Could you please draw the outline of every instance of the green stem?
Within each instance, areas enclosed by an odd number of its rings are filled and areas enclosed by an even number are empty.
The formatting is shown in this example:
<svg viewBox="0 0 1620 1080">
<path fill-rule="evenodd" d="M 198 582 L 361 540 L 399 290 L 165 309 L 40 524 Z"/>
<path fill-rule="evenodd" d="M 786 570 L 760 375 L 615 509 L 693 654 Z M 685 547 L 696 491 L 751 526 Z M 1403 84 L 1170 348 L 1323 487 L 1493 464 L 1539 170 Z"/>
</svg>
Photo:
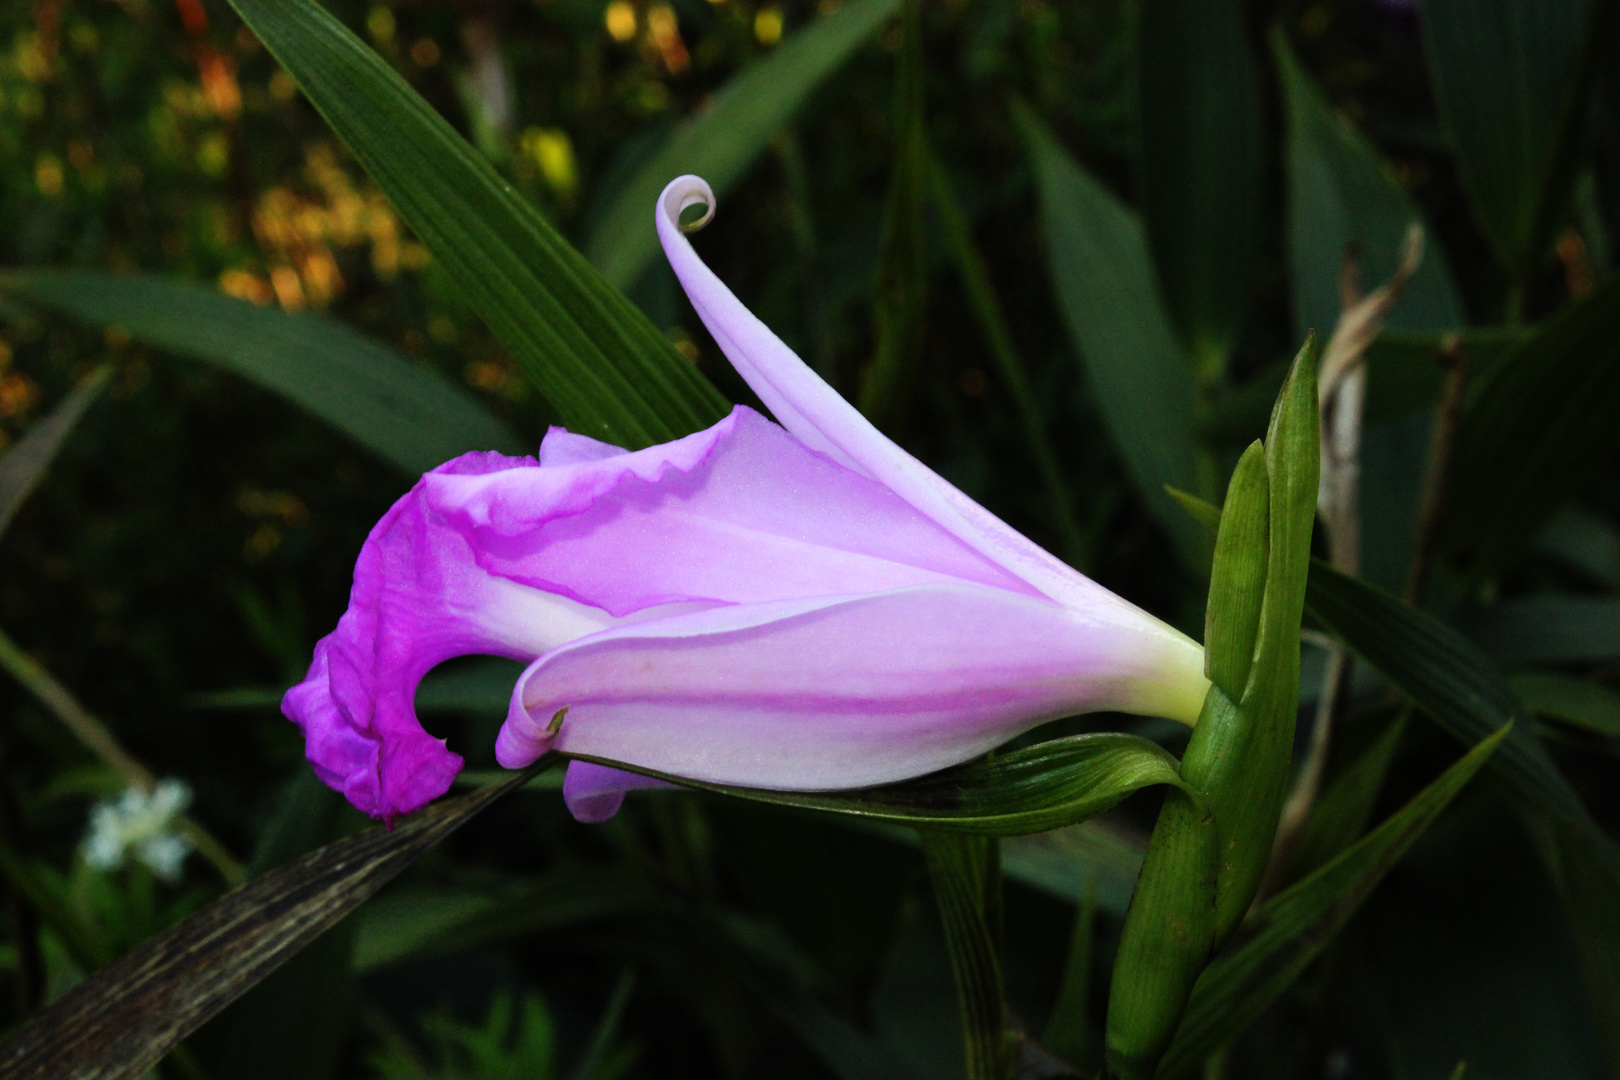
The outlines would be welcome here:
<svg viewBox="0 0 1620 1080">
<path fill-rule="evenodd" d="M 966 1063 L 966 1080 L 1009 1080 L 1014 1059 L 1014 1045 L 1008 1038 L 1000 956 L 998 947 L 1000 904 L 999 850 L 993 838 L 918 830 L 940 914 L 957 989 Z"/>
<path fill-rule="evenodd" d="M 1026 367 L 1014 344 L 982 258 L 972 240 L 966 220 L 947 176 L 937 160 L 930 155 L 930 176 L 934 205 L 941 221 L 944 237 L 968 300 L 993 359 L 1022 418 L 1025 436 L 1048 500 L 1069 563 L 1084 570 L 1090 563 L 1090 545 L 1080 525 L 1068 489 L 1065 484 L 1043 415 L 1030 384 Z"/>
</svg>

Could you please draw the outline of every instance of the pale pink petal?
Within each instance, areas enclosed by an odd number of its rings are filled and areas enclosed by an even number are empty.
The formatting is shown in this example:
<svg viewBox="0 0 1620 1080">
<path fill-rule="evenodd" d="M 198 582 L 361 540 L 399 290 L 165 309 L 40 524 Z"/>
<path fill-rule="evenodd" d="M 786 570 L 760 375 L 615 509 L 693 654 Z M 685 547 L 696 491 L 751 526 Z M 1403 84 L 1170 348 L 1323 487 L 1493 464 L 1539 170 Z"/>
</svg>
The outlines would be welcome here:
<svg viewBox="0 0 1620 1080">
<path fill-rule="evenodd" d="M 703 179 L 689 175 L 674 179 L 662 192 L 655 211 L 657 229 L 668 260 L 697 312 L 729 360 L 782 425 L 808 445 L 882 483 L 953 535 L 1052 599 L 1071 606 L 1103 606 L 1138 610 L 1078 573 L 1000 521 L 886 437 L 804 363 L 729 290 L 699 258 L 679 226 L 680 211 L 694 205 L 716 206 L 713 192 Z"/>
<path fill-rule="evenodd" d="M 509 716 L 497 740 L 497 758 L 509 768 L 524 765 L 549 747 L 711 782 L 800 790 L 860 787 L 915 776 L 967 760 L 1046 720 L 1078 712 L 1111 710 L 1194 719 L 1206 689 L 1201 648 L 1150 619 L 1116 619 L 1111 609 L 1078 611 L 1030 596 L 978 585 L 922 585 L 866 596 L 779 601 L 709 609 L 606 630 L 555 649 L 534 663 L 518 682 Z M 547 729 L 566 707 L 555 741 Z"/>
<path fill-rule="evenodd" d="M 586 603 L 620 617 L 656 606 L 679 603 L 741 603 L 875 591 L 931 582 L 969 581 L 1035 595 L 1034 590 L 943 530 L 884 487 L 807 449 L 792 436 L 744 406 L 712 428 L 671 444 L 572 464 L 519 467 L 477 476 L 431 476 L 424 493 L 434 512 L 473 539 L 478 564 L 491 574 Z M 541 452 L 544 459 L 557 436 L 554 432 Z"/>
</svg>

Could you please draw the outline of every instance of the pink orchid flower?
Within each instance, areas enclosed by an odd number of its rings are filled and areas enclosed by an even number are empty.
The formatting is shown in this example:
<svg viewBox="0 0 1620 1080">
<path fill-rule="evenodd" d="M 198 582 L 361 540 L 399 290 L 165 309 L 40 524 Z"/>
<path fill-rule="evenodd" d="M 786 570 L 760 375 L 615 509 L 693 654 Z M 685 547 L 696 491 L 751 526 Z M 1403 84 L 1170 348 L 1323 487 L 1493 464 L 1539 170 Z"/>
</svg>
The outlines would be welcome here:
<svg viewBox="0 0 1620 1080">
<path fill-rule="evenodd" d="M 1207 688 L 1202 648 L 1184 635 L 1084 577 L 997 519 L 879 432 L 755 318 L 697 256 L 678 223 L 683 209 L 715 200 L 703 179 L 686 175 L 668 185 L 657 204 L 656 225 L 668 259 L 706 327 L 778 423 L 742 406 L 708 430 L 633 452 L 553 427 L 533 459 L 471 453 L 429 472 L 375 527 L 359 555 L 348 611 L 317 648 L 307 679 L 286 693 L 283 712 L 303 729 L 314 770 L 364 812 L 388 818 L 417 808 L 448 790 L 463 761 L 417 722 L 414 693 L 422 675 L 449 657 L 488 653 L 527 661 L 495 748 L 501 765 L 521 768 L 549 750 L 620 762 L 699 781 L 788 790 L 850 789 L 911 778 L 968 760 L 1049 719 L 1110 709 L 1195 722 Z M 569 808 L 583 821 L 611 817 L 628 789 L 653 783 L 632 773 L 573 760 L 563 786 Z"/>
</svg>

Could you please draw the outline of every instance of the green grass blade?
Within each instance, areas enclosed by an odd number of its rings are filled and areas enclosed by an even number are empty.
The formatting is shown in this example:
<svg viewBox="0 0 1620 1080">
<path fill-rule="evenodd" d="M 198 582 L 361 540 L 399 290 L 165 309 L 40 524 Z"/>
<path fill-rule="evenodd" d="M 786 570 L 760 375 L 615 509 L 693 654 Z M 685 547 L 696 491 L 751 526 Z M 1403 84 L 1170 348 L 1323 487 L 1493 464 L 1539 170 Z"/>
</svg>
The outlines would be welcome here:
<svg viewBox="0 0 1620 1080">
<path fill-rule="evenodd" d="M 232 0 L 237 12 L 286 70 L 400 212 L 571 430 L 633 449 L 682 436 L 717 421 L 727 410 L 723 398 L 635 307 L 578 253 L 427 103 L 390 66 L 313 0 Z M 655 200 L 649 196 L 642 209 L 650 234 Z"/>
<path fill-rule="evenodd" d="M 634 284 L 659 251 L 651 207 L 664 186 L 676 176 L 691 172 L 707 179 L 719 199 L 738 181 L 769 143 L 771 136 L 792 119 L 812 92 L 878 31 L 897 7 L 899 0 L 855 0 L 790 37 L 771 54 L 730 81 L 716 96 L 710 109 L 685 123 L 618 192 L 584 247 L 588 256 L 609 282 L 625 290 Z"/>
<path fill-rule="evenodd" d="M 1279 33 L 1272 40 L 1283 93 L 1287 138 L 1284 160 L 1288 198 L 1287 234 L 1298 332 L 1314 332 L 1325 340 L 1336 324 L 1341 304 L 1338 285 L 1346 254 L 1355 249 L 1363 282 L 1382 282 L 1397 265 L 1400 246 L 1410 223 L 1424 220 L 1413 199 L 1390 178 L 1390 171 L 1376 150 L 1334 111 Z M 1448 330 L 1462 327 L 1464 314 L 1439 244 L 1431 242 L 1413 279 L 1391 313 L 1387 326 L 1408 330 Z"/>
<path fill-rule="evenodd" d="M 986 886 L 995 879 L 993 839 L 923 831 L 922 850 L 938 905 L 956 985 L 965 1052 L 966 1080 L 1005 1080 L 1010 1071 L 1012 1047 L 1007 1038 L 1003 982 L 999 949 L 993 917 L 987 911 Z"/>
<path fill-rule="evenodd" d="M 1620 405 L 1620 279 L 1565 307 L 1538 331 L 1515 346 L 1476 387 L 1457 430 L 1443 539 L 1478 579 L 1504 568 L 1525 548 L 1553 513 L 1578 490 L 1616 441 L 1615 408 Z"/>
<path fill-rule="evenodd" d="M 1464 744 L 1471 746 L 1499 731 L 1512 720 L 1523 720 L 1523 711 L 1497 669 L 1476 647 L 1446 625 L 1367 582 L 1338 573 L 1321 562 L 1312 563 L 1307 600 L 1310 613 Z M 1492 764 L 1529 797 L 1566 820 L 1584 824 L 1591 821 L 1575 792 L 1525 721 L 1515 727 Z"/>
<path fill-rule="evenodd" d="M 1301 974 L 1307 965 L 1323 950 L 1385 875 L 1482 766 L 1509 733 L 1500 730 L 1474 748 L 1392 817 L 1333 861 L 1269 901 L 1243 924 L 1236 942 L 1207 968 L 1194 989 L 1181 1027 L 1162 1064 L 1159 1075 L 1169 1078 L 1190 1074 L 1211 1053 L 1240 1033 Z"/>
<path fill-rule="evenodd" d="M 1588 15 L 1606 0 L 1421 0 L 1422 28 L 1429 70 L 1444 132 L 1455 152 L 1461 179 L 1479 222 L 1506 267 L 1521 275 L 1551 239 L 1544 233 L 1543 203 L 1566 204 L 1574 181 L 1573 169 L 1555 169 L 1564 142 L 1576 134 L 1565 130 L 1565 113 L 1578 101 L 1584 106 L 1583 44 L 1594 29 Z M 1554 181 L 1564 187 L 1560 198 L 1547 190 Z"/>
<path fill-rule="evenodd" d="M 1201 571 L 1209 562 L 1208 536 L 1180 510 L 1163 488 L 1166 484 L 1188 491 L 1204 491 L 1193 420 L 1196 393 L 1191 361 L 1181 347 L 1161 301 L 1144 229 L 1134 213 L 1085 172 L 1028 109 L 1019 106 L 1014 113 L 1034 169 L 1040 194 L 1041 220 L 1053 284 L 1071 343 L 1082 359 L 1100 412 L 1140 496 L 1174 539 L 1187 565 Z"/>
<path fill-rule="evenodd" d="M 925 84 L 926 80 L 917 0 L 902 0 L 901 38 L 896 77 L 895 104 L 896 149 L 887 198 L 879 253 L 874 306 L 874 353 L 863 379 L 859 402 L 862 413 L 890 435 L 902 435 L 912 405 L 925 342 L 929 267 L 927 237 L 927 212 L 930 158 L 926 130 Z"/>
<path fill-rule="evenodd" d="M 52 409 L 48 415 L 30 427 L 26 434 L 0 456 L 0 535 L 4 534 L 18 511 L 43 478 L 66 438 L 105 386 L 112 369 L 103 367 L 97 369 Z"/>
<path fill-rule="evenodd" d="M 986 344 L 1020 416 L 1025 438 L 1044 486 L 1052 518 L 1063 543 L 1062 554 L 1074 566 L 1084 570 L 1090 562 L 1090 544 L 1078 521 L 1074 504 L 1053 447 L 1044 413 L 1030 383 L 1027 366 L 1015 345 L 983 259 L 975 245 L 965 217 L 949 179 L 936 156 L 931 162 L 933 205 L 939 218 L 945 244 Z"/>
<path fill-rule="evenodd" d="M 217 365 L 277 393 L 334 426 L 411 475 L 420 474 L 464 452 L 487 449 L 521 454 L 523 444 L 507 425 L 486 411 L 472 394 L 335 321 L 314 315 L 292 315 L 232 298 L 205 287 L 157 276 L 108 274 L 84 271 L 28 270 L 0 277 L 0 288 L 89 324 L 121 327 L 136 340 L 173 353 Z"/>
<path fill-rule="evenodd" d="M 1263 157 L 1262 110 L 1241 2 L 1237 0 L 1149 0 L 1141 5 L 1141 24 L 1137 33 L 1139 174 L 1142 209 L 1167 304 L 1204 377 L 1217 377 L 1241 331 L 1250 305 L 1250 272 L 1259 229 Z"/>
</svg>

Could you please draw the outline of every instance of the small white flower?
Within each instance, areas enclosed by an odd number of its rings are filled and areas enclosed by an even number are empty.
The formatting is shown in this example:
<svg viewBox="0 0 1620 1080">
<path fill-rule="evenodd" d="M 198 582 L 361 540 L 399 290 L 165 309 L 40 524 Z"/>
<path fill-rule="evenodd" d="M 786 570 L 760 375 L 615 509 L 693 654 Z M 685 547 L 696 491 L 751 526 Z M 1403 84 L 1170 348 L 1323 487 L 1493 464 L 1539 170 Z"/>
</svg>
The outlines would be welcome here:
<svg viewBox="0 0 1620 1080">
<path fill-rule="evenodd" d="M 132 784 L 118 799 L 100 801 L 91 810 L 89 831 L 81 846 L 81 852 L 87 865 L 100 870 L 114 870 L 123 866 L 128 852 L 133 849 L 134 857 L 151 869 L 154 874 L 165 881 L 177 880 L 192 846 L 190 840 L 172 830 L 177 816 L 189 805 L 192 795 L 189 785 L 178 779 L 164 779 L 149 792 Z"/>
</svg>

